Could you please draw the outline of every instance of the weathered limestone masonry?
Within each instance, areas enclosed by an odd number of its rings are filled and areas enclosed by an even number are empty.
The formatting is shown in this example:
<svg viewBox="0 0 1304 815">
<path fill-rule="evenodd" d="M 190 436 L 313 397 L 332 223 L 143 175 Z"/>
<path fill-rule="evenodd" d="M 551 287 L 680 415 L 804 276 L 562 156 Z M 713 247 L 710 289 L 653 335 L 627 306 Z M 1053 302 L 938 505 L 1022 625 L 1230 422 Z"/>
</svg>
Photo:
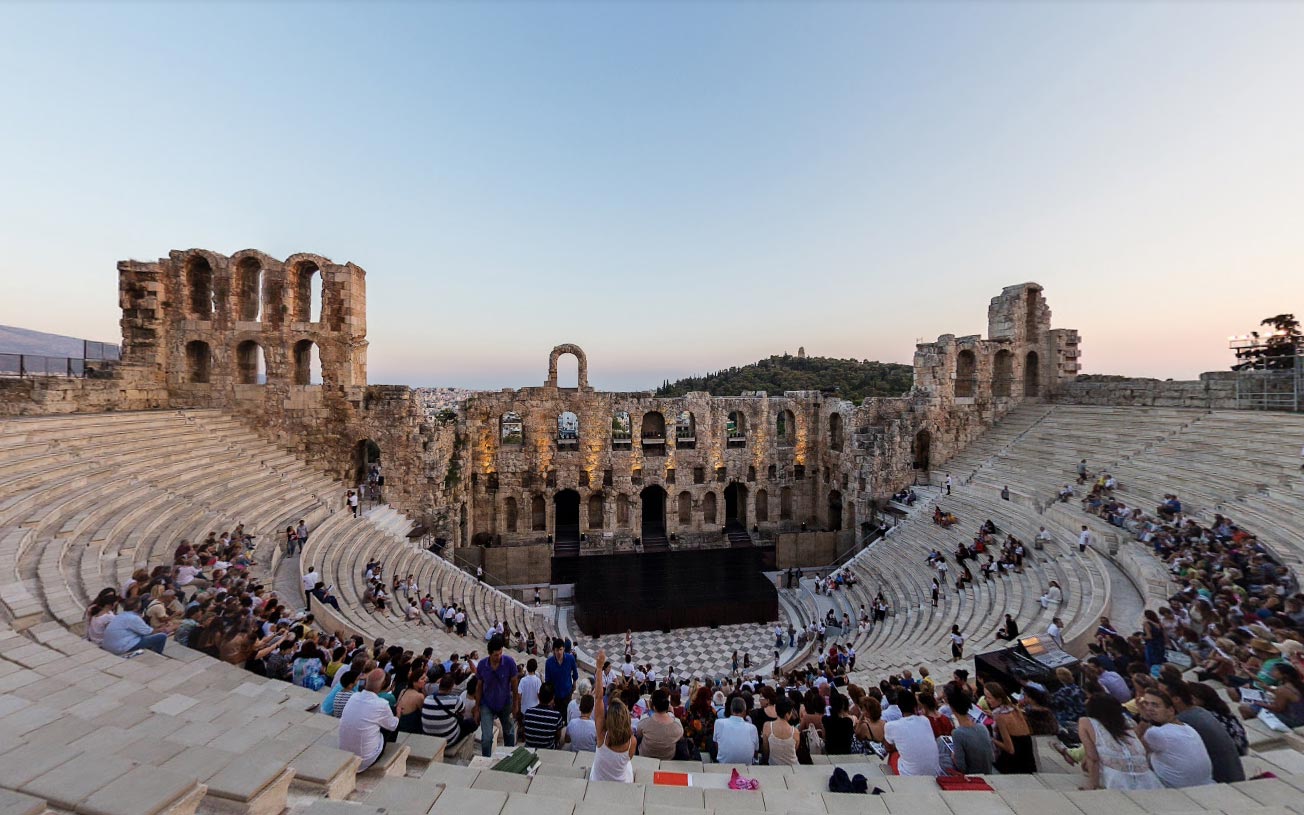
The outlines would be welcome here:
<svg viewBox="0 0 1304 815">
<path fill-rule="evenodd" d="M 1181 381 L 1094 375 L 1085 375 L 1064 384 L 1050 397 L 1053 402 L 1066 404 L 1196 408 L 1224 410 L 1237 409 L 1236 373 L 1231 371 L 1201 373 L 1198 381 Z"/>
</svg>

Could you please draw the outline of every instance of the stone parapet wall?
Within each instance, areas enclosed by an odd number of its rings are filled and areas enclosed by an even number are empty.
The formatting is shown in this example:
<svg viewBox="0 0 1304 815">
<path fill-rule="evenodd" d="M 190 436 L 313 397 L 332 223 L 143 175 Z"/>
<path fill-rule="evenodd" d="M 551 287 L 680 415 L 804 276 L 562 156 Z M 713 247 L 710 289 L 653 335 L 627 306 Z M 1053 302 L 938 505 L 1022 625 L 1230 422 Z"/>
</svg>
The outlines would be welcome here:
<svg viewBox="0 0 1304 815">
<path fill-rule="evenodd" d="M 1236 373 L 1231 371 L 1206 372 L 1196 381 L 1185 381 L 1093 375 L 1084 375 L 1063 383 L 1048 397 L 1050 401 L 1060 404 L 1217 409 L 1237 409 Z"/>
</svg>

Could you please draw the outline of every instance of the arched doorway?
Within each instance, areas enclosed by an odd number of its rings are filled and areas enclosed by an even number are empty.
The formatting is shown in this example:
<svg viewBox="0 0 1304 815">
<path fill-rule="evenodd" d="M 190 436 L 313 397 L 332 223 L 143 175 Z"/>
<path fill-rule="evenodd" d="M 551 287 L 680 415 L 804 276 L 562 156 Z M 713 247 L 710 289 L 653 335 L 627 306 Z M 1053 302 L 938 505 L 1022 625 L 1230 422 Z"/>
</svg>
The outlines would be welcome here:
<svg viewBox="0 0 1304 815">
<path fill-rule="evenodd" d="M 1002 349 L 996 353 L 993 362 L 993 380 L 992 385 L 994 397 L 1010 397 L 1012 393 L 1013 368 L 1014 356 L 1008 349 Z"/>
<path fill-rule="evenodd" d="M 355 445 L 353 455 L 353 483 L 359 485 L 368 484 L 372 481 L 373 471 L 377 481 L 381 473 L 381 450 L 375 442 L 369 439 L 361 439 Z"/>
<path fill-rule="evenodd" d="M 926 429 L 922 429 L 916 434 L 914 444 L 914 468 L 923 471 L 928 471 L 930 467 L 931 441 L 931 433 Z"/>
<path fill-rule="evenodd" d="M 828 525 L 831 530 L 838 531 L 842 529 L 842 514 L 843 506 L 841 493 L 835 489 L 829 492 L 828 501 Z"/>
<path fill-rule="evenodd" d="M 724 492 L 725 504 L 725 514 L 724 519 L 726 527 L 735 526 L 747 527 L 747 487 L 743 484 L 736 481 L 727 486 Z"/>
<path fill-rule="evenodd" d="M 1040 383 L 1039 356 L 1036 351 L 1029 351 L 1026 356 L 1025 360 L 1024 379 L 1024 397 L 1039 397 Z"/>
<path fill-rule="evenodd" d="M 957 356 L 954 389 L 954 395 L 958 398 L 972 398 L 975 394 L 977 378 L 977 363 L 976 356 L 973 351 L 966 349 L 960 351 Z"/>
<path fill-rule="evenodd" d="M 666 533 L 666 492 L 660 485 L 652 485 L 643 489 L 640 494 L 641 510 L 640 529 L 644 550 L 669 549 L 669 543 Z"/>
<path fill-rule="evenodd" d="M 555 552 L 559 554 L 578 554 L 580 538 L 580 494 L 573 489 L 563 489 L 554 495 L 554 530 Z"/>
</svg>

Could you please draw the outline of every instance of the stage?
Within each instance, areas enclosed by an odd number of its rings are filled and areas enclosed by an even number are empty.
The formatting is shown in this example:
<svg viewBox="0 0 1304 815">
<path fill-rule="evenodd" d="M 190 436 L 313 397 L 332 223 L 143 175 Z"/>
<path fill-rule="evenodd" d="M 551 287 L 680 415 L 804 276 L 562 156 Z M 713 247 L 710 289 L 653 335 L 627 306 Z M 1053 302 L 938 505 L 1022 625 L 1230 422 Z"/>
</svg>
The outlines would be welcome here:
<svg viewBox="0 0 1304 815">
<path fill-rule="evenodd" d="M 593 637 L 631 630 L 642 631 L 772 622 L 778 618 L 777 589 L 762 572 L 773 568 L 774 550 L 769 547 L 741 547 L 737 548 L 553 558 L 553 582 L 575 584 L 575 619 L 582 632 Z"/>
</svg>

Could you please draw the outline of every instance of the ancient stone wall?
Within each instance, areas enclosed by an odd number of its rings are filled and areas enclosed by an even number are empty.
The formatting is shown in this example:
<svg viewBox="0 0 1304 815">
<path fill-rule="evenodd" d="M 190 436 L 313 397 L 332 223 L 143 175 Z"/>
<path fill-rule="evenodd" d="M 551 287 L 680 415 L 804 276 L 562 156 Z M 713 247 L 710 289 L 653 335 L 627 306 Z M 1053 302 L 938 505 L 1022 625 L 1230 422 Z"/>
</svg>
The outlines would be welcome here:
<svg viewBox="0 0 1304 815">
<path fill-rule="evenodd" d="M 1051 397 L 1051 401 L 1062 404 L 1196 408 L 1209 409 L 1237 409 L 1236 373 L 1231 371 L 1205 372 L 1197 381 L 1180 381 L 1093 375 L 1085 375 L 1060 385 Z"/>
</svg>

